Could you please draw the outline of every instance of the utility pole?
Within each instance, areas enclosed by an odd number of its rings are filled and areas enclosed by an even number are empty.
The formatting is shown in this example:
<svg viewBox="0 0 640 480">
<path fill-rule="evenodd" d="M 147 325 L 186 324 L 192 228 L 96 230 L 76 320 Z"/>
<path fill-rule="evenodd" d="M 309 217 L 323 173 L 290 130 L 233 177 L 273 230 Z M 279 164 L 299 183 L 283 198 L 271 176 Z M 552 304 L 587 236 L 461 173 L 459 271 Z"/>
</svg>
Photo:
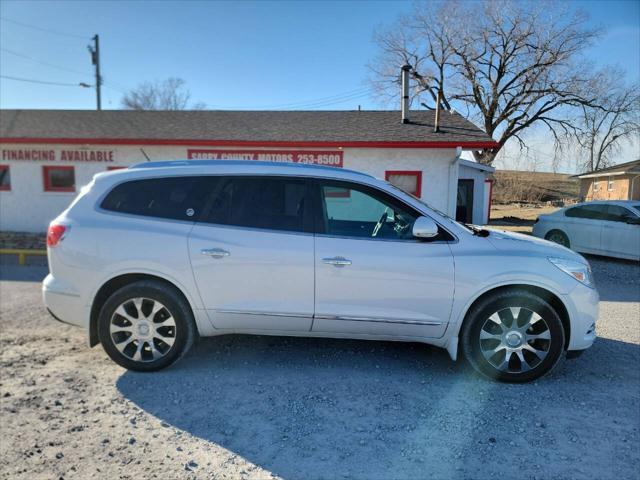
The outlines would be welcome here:
<svg viewBox="0 0 640 480">
<path fill-rule="evenodd" d="M 95 86 L 96 90 L 97 110 L 101 110 L 101 84 L 102 82 L 100 72 L 100 59 L 99 40 L 99 36 L 96 34 L 92 39 L 94 43 L 94 46 L 89 45 L 87 47 L 91 55 L 92 64 L 95 66 Z"/>
</svg>

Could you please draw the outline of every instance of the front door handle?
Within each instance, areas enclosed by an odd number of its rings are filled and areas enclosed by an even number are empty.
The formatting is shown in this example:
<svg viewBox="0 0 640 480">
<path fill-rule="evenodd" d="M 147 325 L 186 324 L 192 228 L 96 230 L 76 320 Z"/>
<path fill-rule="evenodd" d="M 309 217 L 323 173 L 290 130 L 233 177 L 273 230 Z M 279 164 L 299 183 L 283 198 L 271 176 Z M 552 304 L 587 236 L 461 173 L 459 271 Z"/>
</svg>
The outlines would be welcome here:
<svg viewBox="0 0 640 480">
<path fill-rule="evenodd" d="M 347 259 L 343 257 L 332 257 L 330 258 L 323 258 L 322 261 L 323 263 L 336 266 L 338 267 L 347 266 L 352 264 L 352 261 Z"/>
<path fill-rule="evenodd" d="M 213 258 L 219 258 L 228 257 L 230 254 L 230 252 L 220 248 L 213 248 L 209 249 L 202 249 L 200 254 L 204 255 L 209 256 Z"/>
</svg>

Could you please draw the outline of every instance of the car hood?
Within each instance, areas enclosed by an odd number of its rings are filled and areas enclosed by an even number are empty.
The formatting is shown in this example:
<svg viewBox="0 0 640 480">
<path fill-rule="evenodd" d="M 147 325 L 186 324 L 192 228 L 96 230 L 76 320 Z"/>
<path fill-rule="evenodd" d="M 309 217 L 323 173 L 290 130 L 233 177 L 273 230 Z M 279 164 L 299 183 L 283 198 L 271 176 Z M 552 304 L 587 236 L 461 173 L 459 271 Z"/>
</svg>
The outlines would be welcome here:
<svg viewBox="0 0 640 480">
<path fill-rule="evenodd" d="M 518 251 L 525 253 L 534 253 L 542 256 L 566 258 L 586 264 L 589 263 L 581 255 L 567 248 L 555 243 L 532 236 L 519 233 L 495 230 L 489 230 L 490 233 L 487 239 L 497 250 Z"/>
</svg>

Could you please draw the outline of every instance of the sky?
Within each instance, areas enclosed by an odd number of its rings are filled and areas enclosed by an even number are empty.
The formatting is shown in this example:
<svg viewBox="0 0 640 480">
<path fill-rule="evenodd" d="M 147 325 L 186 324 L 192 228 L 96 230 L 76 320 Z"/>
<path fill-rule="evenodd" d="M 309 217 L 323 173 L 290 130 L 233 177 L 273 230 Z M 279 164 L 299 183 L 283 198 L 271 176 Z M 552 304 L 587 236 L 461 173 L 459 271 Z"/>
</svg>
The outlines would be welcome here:
<svg viewBox="0 0 640 480">
<path fill-rule="evenodd" d="M 377 26 L 387 25 L 399 15 L 411 11 L 412 3 L 401 1 L 289 1 L 285 2 L 127 1 L 2 1 L 0 5 L 0 75 L 69 85 L 51 85 L 0 78 L 0 108 L 44 108 L 95 109 L 95 91 L 77 86 L 81 82 L 93 84 L 94 80 L 87 45 L 94 34 L 100 35 L 104 109 L 117 109 L 124 92 L 142 82 L 175 77 L 184 78 L 194 101 L 204 102 L 208 108 L 239 109 L 289 108 L 310 109 L 371 109 L 383 107 L 371 94 L 367 80 L 369 73 L 367 65 L 378 51 L 371 35 Z M 626 70 L 628 81 L 640 81 L 640 1 L 574 1 L 571 5 L 587 11 L 592 25 L 606 28 L 602 40 L 588 52 L 597 65 L 615 64 Z"/>
</svg>

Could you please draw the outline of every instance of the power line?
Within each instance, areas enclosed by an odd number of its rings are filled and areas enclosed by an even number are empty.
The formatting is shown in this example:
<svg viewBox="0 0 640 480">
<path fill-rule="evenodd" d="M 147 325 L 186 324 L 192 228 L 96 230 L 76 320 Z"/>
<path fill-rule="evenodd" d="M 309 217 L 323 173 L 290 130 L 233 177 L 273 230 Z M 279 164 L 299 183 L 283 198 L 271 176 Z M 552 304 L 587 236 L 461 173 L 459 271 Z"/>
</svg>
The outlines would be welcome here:
<svg viewBox="0 0 640 480">
<path fill-rule="evenodd" d="M 291 110 L 296 109 L 303 109 L 313 107 L 319 107 L 342 103 L 351 100 L 367 96 L 371 93 L 372 89 L 365 87 L 364 87 L 344 92 L 339 94 L 307 100 L 284 104 L 255 107 L 233 107 L 218 105 L 212 105 L 212 107 L 228 109 L 253 110 L 283 109 L 287 109 Z"/>
<path fill-rule="evenodd" d="M 21 53 L 11 50 L 4 48 L 0 48 L 0 52 L 1 51 L 11 54 L 18 57 L 27 59 L 40 64 L 53 68 L 73 73 L 79 74 L 85 76 L 91 76 L 91 74 L 77 70 L 72 69 L 43 61 L 37 59 Z"/>
<path fill-rule="evenodd" d="M 82 86 L 78 83 L 69 83 L 51 82 L 32 79 L 2 75 L 0 75 L 0 78 L 31 83 L 51 85 L 60 86 L 73 86 L 75 87 Z"/>
<path fill-rule="evenodd" d="M 127 91 L 121 88 L 116 87 L 113 83 L 110 83 L 103 80 L 102 85 L 114 91 L 116 91 L 122 93 L 127 93 Z"/>
<path fill-rule="evenodd" d="M 0 50 L 18 57 L 28 59 L 36 63 L 63 71 L 79 74 L 86 77 L 88 76 L 92 76 L 91 74 L 77 70 L 72 69 L 58 65 L 46 62 L 40 60 L 25 54 L 4 48 L 0 48 Z M 105 82 L 103 79 L 103 85 L 114 90 L 118 91 L 122 93 L 126 93 L 126 87 L 120 85 L 113 82 Z"/>
<path fill-rule="evenodd" d="M 321 101 L 297 106 L 294 108 L 289 108 L 286 110 L 301 109 L 309 109 L 320 108 L 343 103 L 361 98 L 366 97 L 370 95 L 370 90 L 362 93 L 348 96 L 341 97 L 334 100 L 328 101 Z"/>
<path fill-rule="evenodd" d="M 33 25 L 28 24 L 11 19 L 4 17 L 0 17 L 0 20 L 27 28 L 28 28 L 48 33 L 67 37 L 80 39 L 87 40 L 89 39 L 89 37 L 57 31 L 40 27 Z"/>
<path fill-rule="evenodd" d="M 371 89 L 366 87 L 362 87 L 360 88 L 333 95 L 325 97 L 321 97 L 316 99 L 305 100 L 284 104 L 272 106 L 262 107 L 265 108 L 279 108 L 294 107 L 300 105 L 306 105 L 311 103 L 315 103 L 327 101 L 337 100 L 343 97 L 358 94 L 367 93 Z"/>
</svg>

